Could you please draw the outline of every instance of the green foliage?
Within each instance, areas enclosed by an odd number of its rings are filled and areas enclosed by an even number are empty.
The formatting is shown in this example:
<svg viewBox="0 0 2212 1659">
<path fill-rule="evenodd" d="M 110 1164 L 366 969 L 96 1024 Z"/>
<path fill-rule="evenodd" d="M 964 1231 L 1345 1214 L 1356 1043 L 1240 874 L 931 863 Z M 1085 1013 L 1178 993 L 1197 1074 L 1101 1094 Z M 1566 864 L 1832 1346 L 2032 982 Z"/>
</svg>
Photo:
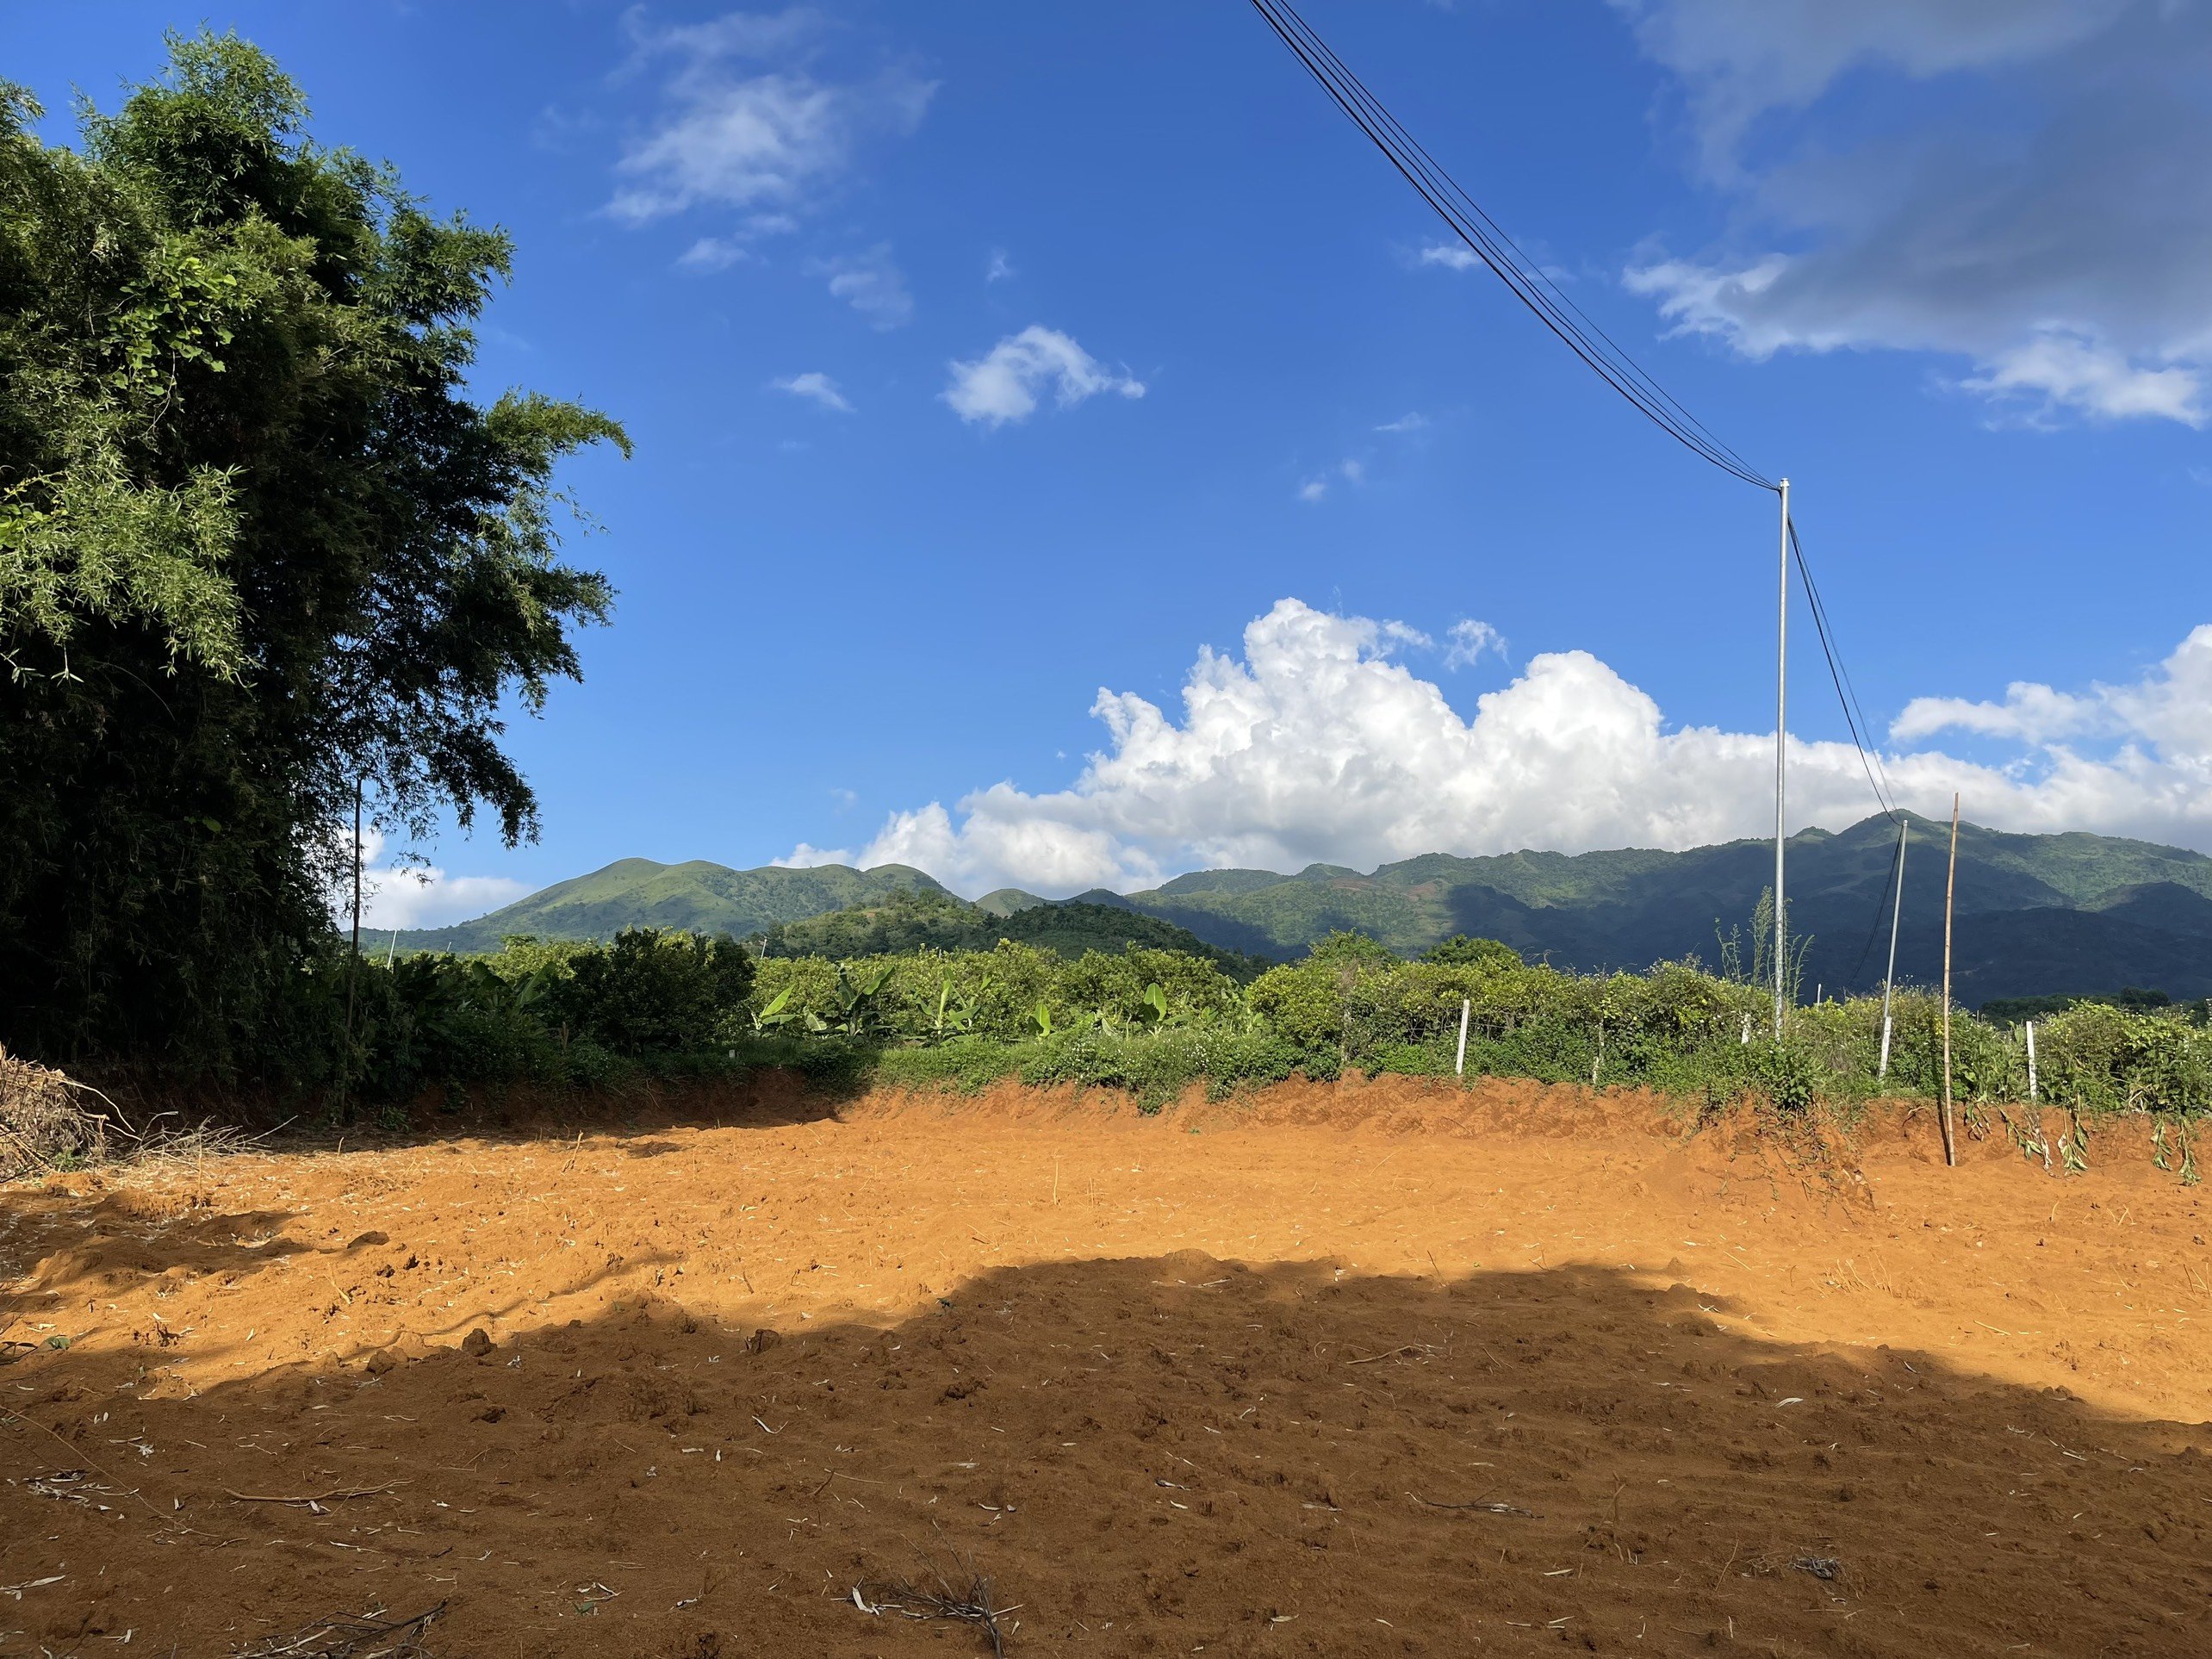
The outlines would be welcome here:
<svg viewBox="0 0 2212 1659">
<path fill-rule="evenodd" d="M 767 928 L 760 939 L 764 956 L 873 957 L 923 950 L 966 951 L 987 950 L 1002 939 L 1035 946 L 1070 959 L 1135 948 L 1208 960 L 1237 979 L 1250 979 L 1267 964 L 1207 945 L 1184 930 L 1138 912 L 1099 904 L 1043 902 L 1001 915 L 933 887 L 892 891 L 880 899 Z"/>
<path fill-rule="evenodd" d="M 171 36 L 166 74 L 84 121 L 81 150 L 45 145 L 28 129 L 38 109 L 20 89 L 0 88 L 0 1015 L 11 1046 L 60 1059 L 158 1059 L 178 1070 L 247 1069 L 308 1082 L 345 1068 L 325 898 L 360 789 L 377 824 L 405 831 L 488 810 L 510 842 L 534 830 L 536 800 L 500 743 L 505 706 L 538 707 L 551 680 L 577 674 L 573 629 L 605 618 L 612 595 L 603 576 L 560 562 L 555 466 L 580 448 L 627 440 L 605 415 L 527 392 L 472 400 L 473 320 L 511 265 L 505 234 L 429 214 L 388 171 L 309 139 L 305 97 L 266 55 L 232 35 Z"/>
<path fill-rule="evenodd" d="M 546 943 L 517 937 L 494 956 L 466 957 L 427 954 L 363 965 L 355 985 L 357 1097 L 401 1102 L 432 1084 L 451 1090 L 525 1082 L 601 1087 L 632 1072 L 711 1069 L 717 1056 L 728 1059 L 731 1045 L 753 1035 L 753 962 L 734 941 L 655 929 L 632 929 L 606 944 Z M 330 991 L 342 997 L 345 972 L 331 975 Z"/>
<path fill-rule="evenodd" d="M 1493 939 L 1472 938 L 1463 933 L 1455 935 L 1420 954 L 1422 961 L 1445 966 L 1516 966 L 1522 965 L 1523 958 L 1512 947 Z"/>
<path fill-rule="evenodd" d="M 2018 1025 L 2030 1020 L 2041 1020 L 2083 1003 L 2097 1003 L 2145 1011 L 2171 1007 L 2174 1000 L 2165 991 L 2128 985 L 2116 992 L 2075 995 L 2060 994 L 1995 999 L 1984 1003 L 1978 1010 L 1984 1019 L 2004 1025 Z"/>
</svg>

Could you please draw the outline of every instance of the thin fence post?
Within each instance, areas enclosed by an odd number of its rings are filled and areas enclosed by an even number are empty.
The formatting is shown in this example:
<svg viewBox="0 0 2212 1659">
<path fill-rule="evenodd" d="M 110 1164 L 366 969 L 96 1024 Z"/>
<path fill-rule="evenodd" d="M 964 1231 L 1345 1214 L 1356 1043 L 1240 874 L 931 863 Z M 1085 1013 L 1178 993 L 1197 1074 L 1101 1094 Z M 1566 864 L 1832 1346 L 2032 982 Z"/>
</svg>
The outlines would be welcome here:
<svg viewBox="0 0 2212 1659">
<path fill-rule="evenodd" d="M 1464 1061 L 1471 1009 L 1471 999 L 1463 998 L 1462 1015 L 1458 1030 L 1457 1050 L 1455 1066 L 1455 1076 L 1463 1076 Z"/>
<path fill-rule="evenodd" d="M 2030 1020 L 2025 1023 L 2029 1098 L 2032 1103 L 2038 1101 L 2038 1076 L 2034 1022 Z"/>
<path fill-rule="evenodd" d="M 1877 1082 L 1886 1080 L 1891 1043 L 1892 1002 L 1904 872 L 1904 861 L 1910 820 L 1900 817 L 1898 846 L 1895 861 L 1895 890 L 1892 936 L 1889 945 L 1888 964 L 1884 982 L 1882 1010 L 1882 1049 Z"/>
<path fill-rule="evenodd" d="M 1954 1167 L 1957 1163 L 1953 1110 L 1952 1051 L 1951 1047 L 1953 924 L 1956 859 L 1960 812 L 1960 796 L 1954 792 L 1946 898 L 1942 996 L 1942 1071 L 1941 1107 L 1941 1128 L 1947 1165 Z"/>
</svg>

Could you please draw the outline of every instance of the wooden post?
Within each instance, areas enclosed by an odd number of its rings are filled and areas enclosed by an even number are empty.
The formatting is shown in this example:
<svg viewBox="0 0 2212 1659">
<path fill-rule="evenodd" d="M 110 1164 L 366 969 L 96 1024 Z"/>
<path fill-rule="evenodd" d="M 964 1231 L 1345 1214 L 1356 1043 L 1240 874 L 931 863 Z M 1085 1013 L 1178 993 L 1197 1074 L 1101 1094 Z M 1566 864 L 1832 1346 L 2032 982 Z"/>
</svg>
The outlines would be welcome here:
<svg viewBox="0 0 2212 1659">
<path fill-rule="evenodd" d="M 1941 1128 L 1947 1165 L 1954 1167 L 1957 1163 L 1953 1112 L 1951 1020 L 1952 1007 L 1951 991 L 1953 944 L 1953 918 L 1960 809 L 1960 796 L 1954 792 L 1947 887 L 1944 936 Z"/>
<path fill-rule="evenodd" d="M 363 840 L 362 836 L 363 785 L 357 780 L 353 817 L 353 854 L 351 910 L 351 953 L 348 966 L 344 1038 L 345 1045 L 339 1078 L 339 1099 L 342 1116 L 350 1091 L 352 1037 L 357 983 L 361 966 L 360 935 L 362 904 Z"/>
</svg>

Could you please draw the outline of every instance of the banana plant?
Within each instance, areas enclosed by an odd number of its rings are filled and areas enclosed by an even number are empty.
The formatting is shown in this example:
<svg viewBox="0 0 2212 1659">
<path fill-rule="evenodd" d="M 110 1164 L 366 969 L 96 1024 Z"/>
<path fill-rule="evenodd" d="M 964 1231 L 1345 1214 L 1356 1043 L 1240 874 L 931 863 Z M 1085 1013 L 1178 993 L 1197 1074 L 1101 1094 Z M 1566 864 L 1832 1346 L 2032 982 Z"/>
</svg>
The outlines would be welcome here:
<svg viewBox="0 0 2212 1659">
<path fill-rule="evenodd" d="M 751 1015 L 752 1027 L 755 1035 L 762 1035 L 791 1023 L 798 1018 L 798 1010 L 787 1009 L 794 986 L 787 985 L 764 1006 Z"/>
<path fill-rule="evenodd" d="M 853 981 L 844 963 L 838 967 L 836 1020 L 824 1022 L 821 1028 L 832 1028 L 845 1035 L 856 1036 L 864 1034 L 873 1021 L 875 1003 L 892 978 L 897 964 L 885 963 L 865 988 Z"/>
</svg>

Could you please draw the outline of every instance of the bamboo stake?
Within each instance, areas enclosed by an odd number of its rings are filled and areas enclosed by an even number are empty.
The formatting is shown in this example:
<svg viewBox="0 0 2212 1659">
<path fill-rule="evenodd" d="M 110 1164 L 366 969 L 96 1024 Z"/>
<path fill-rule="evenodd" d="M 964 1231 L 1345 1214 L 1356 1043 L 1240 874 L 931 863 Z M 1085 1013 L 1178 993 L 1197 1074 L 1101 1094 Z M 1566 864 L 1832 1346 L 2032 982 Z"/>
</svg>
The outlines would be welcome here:
<svg viewBox="0 0 2212 1659">
<path fill-rule="evenodd" d="M 1941 1126 L 1947 1166 L 1956 1166 L 1956 1155 L 1953 1110 L 1951 1023 L 1952 1004 L 1951 991 L 1953 941 L 1953 919 L 1960 797 L 1954 792 L 1947 884 L 1944 938 L 1942 1033 L 1942 1081 Z"/>
</svg>

